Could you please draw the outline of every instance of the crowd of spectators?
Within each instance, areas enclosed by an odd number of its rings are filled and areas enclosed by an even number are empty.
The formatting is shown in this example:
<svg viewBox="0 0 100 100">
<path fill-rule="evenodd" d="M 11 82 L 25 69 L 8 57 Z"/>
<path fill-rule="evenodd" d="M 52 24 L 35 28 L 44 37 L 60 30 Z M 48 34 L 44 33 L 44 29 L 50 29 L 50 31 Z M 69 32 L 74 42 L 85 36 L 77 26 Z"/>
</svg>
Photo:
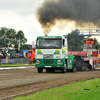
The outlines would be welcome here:
<svg viewBox="0 0 100 100">
<path fill-rule="evenodd" d="M 7 57 L 7 53 L 4 51 L 5 52 L 1 51 L 1 58 L 6 58 Z"/>
<path fill-rule="evenodd" d="M 12 54 L 8 53 L 5 52 L 7 51 L 1 51 L 0 56 L 0 58 L 4 59 L 15 58 L 17 57 L 13 55 L 12 57 Z"/>
</svg>

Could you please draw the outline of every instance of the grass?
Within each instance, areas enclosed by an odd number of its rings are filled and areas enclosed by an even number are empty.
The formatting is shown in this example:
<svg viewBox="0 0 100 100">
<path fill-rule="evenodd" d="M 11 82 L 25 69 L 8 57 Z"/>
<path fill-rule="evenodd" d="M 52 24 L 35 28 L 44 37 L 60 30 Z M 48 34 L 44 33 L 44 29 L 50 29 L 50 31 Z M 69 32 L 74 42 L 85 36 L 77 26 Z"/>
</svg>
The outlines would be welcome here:
<svg viewBox="0 0 100 100">
<path fill-rule="evenodd" d="M 100 100 L 100 80 L 99 78 L 95 78 L 97 79 L 94 79 L 82 82 L 72 83 L 74 84 L 65 85 L 61 87 L 54 88 L 47 90 L 46 90 L 42 92 L 38 92 L 34 94 L 27 96 L 23 96 L 11 99 L 14 100 Z"/>
<path fill-rule="evenodd" d="M 32 63 L 34 64 L 1 64 L 0 67 L 11 67 L 24 66 L 34 66 L 36 64 Z"/>
</svg>

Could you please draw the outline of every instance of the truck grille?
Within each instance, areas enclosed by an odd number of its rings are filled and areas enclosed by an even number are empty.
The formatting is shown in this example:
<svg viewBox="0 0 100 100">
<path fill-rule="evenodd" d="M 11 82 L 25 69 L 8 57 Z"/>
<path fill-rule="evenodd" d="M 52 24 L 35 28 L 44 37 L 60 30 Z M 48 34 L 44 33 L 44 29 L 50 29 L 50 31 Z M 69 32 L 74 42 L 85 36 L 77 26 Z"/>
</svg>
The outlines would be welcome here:
<svg viewBox="0 0 100 100">
<path fill-rule="evenodd" d="M 44 54 L 43 57 L 45 59 L 53 59 L 53 54 Z"/>
<path fill-rule="evenodd" d="M 53 60 L 43 60 L 43 63 L 46 64 L 53 64 Z"/>
</svg>

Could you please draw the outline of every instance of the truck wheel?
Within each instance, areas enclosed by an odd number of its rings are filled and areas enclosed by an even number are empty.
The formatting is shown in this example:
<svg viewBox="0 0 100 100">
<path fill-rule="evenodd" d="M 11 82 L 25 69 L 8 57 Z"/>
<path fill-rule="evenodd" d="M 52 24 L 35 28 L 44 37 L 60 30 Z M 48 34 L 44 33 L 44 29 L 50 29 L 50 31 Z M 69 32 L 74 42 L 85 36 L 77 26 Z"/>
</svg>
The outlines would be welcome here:
<svg viewBox="0 0 100 100">
<path fill-rule="evenodd" d="M 77 63 L 77 67 L 79 68 L 76 68 L 80 71 L 84 71 L 84 67 L 82 66 L 82 62 L 80 57 L 76 62 Z"/>
<path fill-rule="evenodd" d="M 84 63 L 83 66 L 81 65 L 80 71 L 85 71 L 86 65 Z M 82 63 L 81 62 L 81 64 L 82 64 Z"/>
<path fill-rule="evenodd" d="M 86 65 L 84 62 L 84 67 L 83 68 L 85 72 L 87 66 Z"/>
<path fill-rule="evenodd" d="M 43 68 L 38 68 L 37 67 L 38 73 L 42 73 L 43 72 Z"/>
<path fill-rule="evenodd" d="M 80 71 L 84 71 L 85 69 L 83 66 L 80 70 Z"/>
<path fill-rule="evenodd" d="M 74 72 L 76 72 L 76 60 L 74 58 L 73 63 L 73 67 L 71 71 Z"/>
<path fill-rule="evenodd" d="M 64 66 L 61 70 L 62 73 L 66 73 L 66 61 L 64 65 Z"/>
</svg>

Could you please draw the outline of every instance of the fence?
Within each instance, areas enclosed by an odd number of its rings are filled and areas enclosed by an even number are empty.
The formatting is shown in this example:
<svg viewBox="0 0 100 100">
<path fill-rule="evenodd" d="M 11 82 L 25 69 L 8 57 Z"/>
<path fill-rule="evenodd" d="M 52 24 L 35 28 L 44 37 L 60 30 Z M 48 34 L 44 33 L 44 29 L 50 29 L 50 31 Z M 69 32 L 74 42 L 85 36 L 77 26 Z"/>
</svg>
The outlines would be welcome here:
<svg viewBox="0 0 100 100">
<path fill-rule="evenodd" d="M 20 59 L 15 58 L 17 59 L 0 59 L 0 63 L 3 64 L 29 64 L 30 63 L 30 59 L 18 58 Z"/>
</svg>

